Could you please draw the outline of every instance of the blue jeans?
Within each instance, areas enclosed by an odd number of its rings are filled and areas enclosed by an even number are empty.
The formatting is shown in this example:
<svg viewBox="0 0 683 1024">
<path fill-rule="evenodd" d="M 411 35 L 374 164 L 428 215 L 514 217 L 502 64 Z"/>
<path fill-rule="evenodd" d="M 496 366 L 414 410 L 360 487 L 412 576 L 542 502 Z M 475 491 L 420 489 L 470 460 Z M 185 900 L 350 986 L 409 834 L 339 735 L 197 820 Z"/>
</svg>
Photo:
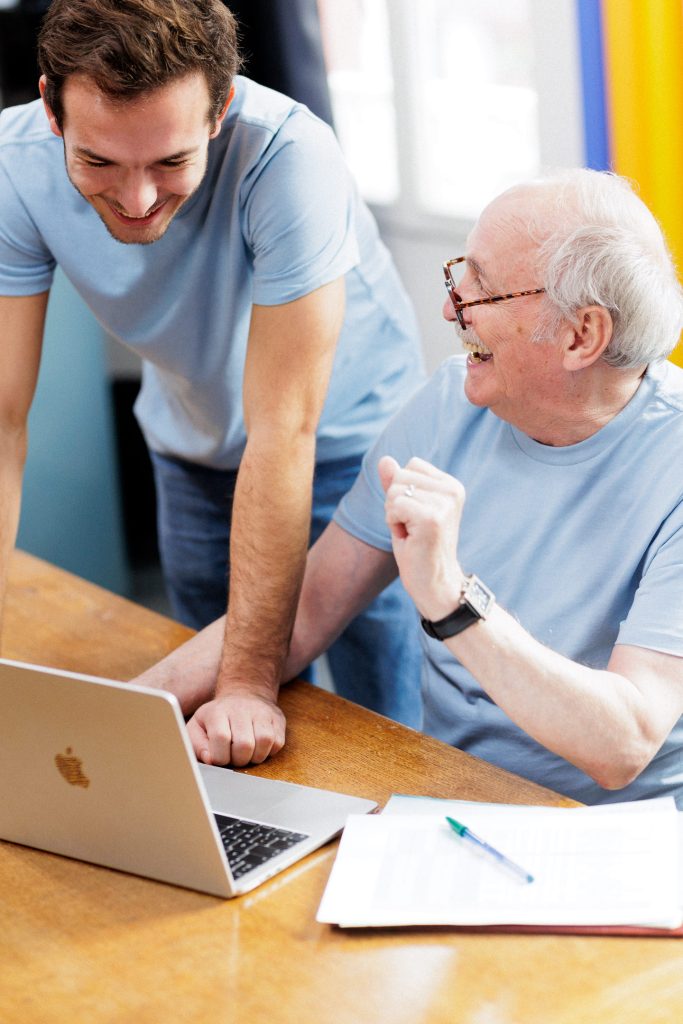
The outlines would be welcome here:
<svg viewBox="0 0 683 1024">
<path fill-rule="evenodd" d="M 162 567 L 173 613 L 179 621 L 199 630 L 225 612 L 229 581 L 229 538 L 236 471 L 215 470 L 151 452 L 157 495 L 158 534 Z M 421 657 L 415 608 L 398 579 L 381 593 L 348 627 L 326 653 L 336 691 L 343 697 L 415 728 L 422 727 L 420 676 Z M 357 477 L 361 456 L 316 465 L 314 478 L 311 544 L 318 538 L 330 520 L 338 503 Z"/>
</svg>

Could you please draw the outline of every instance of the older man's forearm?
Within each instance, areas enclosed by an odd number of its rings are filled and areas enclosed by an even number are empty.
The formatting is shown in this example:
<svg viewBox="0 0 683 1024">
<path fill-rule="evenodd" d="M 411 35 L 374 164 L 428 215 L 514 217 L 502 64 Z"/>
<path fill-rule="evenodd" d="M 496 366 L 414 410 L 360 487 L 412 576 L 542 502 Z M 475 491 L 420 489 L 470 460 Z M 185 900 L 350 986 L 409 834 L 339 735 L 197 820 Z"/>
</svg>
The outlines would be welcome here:
<svg viewBox="0 0 683 1024">
<path fill-rule="evenodd" d="M 173 693 L 178 699 L 185 717 L 191 715 L 203 704 L 211 699 L 215 691 L 225 628 L 225 616 L 222 616 L 175 650 L 131 681 L 137 684 Z"/>
<path fill-rule="evenodd" d="M 538 643 L 512 616 L 496 605 L 489 617 L 445 642 L 449 648 L 502 710 L 519 726 L 540 743 L 584 771 L 604 788 L 617 790 L 628 784 L 645 767 L 665 738 L 681 710 L 673 705 L 680 701 L 658 696 L 660 707 L 654 699 L 648 700 L 637 684 L 618 671 L 591 669 L 567 658 Z"/>
</svg>

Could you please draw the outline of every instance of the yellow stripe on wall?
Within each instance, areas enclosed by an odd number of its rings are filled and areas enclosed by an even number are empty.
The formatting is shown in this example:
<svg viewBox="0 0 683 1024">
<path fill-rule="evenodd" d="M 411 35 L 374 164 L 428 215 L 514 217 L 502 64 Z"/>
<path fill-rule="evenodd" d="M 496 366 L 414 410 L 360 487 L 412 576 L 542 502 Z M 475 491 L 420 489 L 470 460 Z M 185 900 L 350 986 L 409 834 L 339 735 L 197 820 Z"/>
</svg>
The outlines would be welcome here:
<svg viewBox="0 0 683 1024">
<path fill-rule="evenodd" d="M 663 228 L 680 274 L 683 270 L 683 3 L 679 0 L 603 0 L 603 25 L 606 69 L 605 82 L 613 169 L 632 180 Z M 671 358 L 683 367 L 683 345 L 680 341 Z"/>
</svg>

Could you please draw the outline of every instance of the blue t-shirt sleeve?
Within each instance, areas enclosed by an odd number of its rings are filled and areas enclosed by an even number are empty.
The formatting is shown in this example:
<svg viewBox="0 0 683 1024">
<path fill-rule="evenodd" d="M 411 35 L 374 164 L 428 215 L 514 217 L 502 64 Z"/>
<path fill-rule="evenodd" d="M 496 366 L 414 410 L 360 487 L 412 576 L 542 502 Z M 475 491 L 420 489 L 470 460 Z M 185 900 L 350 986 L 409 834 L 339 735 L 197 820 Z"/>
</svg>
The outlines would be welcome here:
<svg viewBox="0 0 683 1024">
<path fill-rule="evenodd" d="M 642 576 L 629 613 L 620 627 L 616 643 L 638 646 L 683 657 L 683 558 L 683 500 L 665 520 L 652 543 L 646 557 Z"/>
<path fill-rule="evenodd" d="M 27 210 L 18 195 L 4 167 L 0 163 L 0 294 L 16 296 L 37 294 L 50 289 L 56 263 L 52 255 L 45 245 Z"/>
<path fill-rule="evenodd" d="M 355 227 L 355 191 L 340 150 L 331 130 L 299 107 L 276 134 L 257 166 L 243 183 L 241 196 L 243 231 L 254 260 L 253 301 L 258 304 L 273 305 L 292 301 L 347 273 L 360 259 Z"/>
<path fill-rule="evenodd" d="M 444 457 L 438 450 L 440 438 L 438 426 L 443 400 L 449 393 L 449 375 L 446 363 L 412 397 L 392 418 L 365 456 L 356 482 L 340 503 L 333 517 L 335 522 L 350 534 L 379 550 L 392 551 L 391 535 L 385 520 L 384 507 L 385 498 L 378 471 L 378 462 L 385 455 L 390 455 L 403 467 L 414 455 L 438 466 Z"/>
</svg>

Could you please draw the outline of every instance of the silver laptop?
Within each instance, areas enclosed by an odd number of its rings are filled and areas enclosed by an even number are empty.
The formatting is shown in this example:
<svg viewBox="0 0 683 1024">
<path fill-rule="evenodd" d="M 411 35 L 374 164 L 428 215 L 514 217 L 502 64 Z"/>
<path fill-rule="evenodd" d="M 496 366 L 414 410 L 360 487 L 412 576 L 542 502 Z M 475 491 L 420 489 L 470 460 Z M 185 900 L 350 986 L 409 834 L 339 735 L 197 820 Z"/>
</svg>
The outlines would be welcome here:
<svg viewBox="0 0 683 1024">
<path fill-rule="evenodd" d="M 119 682 L 0 659 L 0 838 L 223 897 L 231 897 L 250 890 L 334 837 L 343 827 L 348 814 L 370 812 L 375 802 L 328 791 L 252 776 L 219 767 L 201 765 L 196 761 L 175 696 Z"/>
</svg>

